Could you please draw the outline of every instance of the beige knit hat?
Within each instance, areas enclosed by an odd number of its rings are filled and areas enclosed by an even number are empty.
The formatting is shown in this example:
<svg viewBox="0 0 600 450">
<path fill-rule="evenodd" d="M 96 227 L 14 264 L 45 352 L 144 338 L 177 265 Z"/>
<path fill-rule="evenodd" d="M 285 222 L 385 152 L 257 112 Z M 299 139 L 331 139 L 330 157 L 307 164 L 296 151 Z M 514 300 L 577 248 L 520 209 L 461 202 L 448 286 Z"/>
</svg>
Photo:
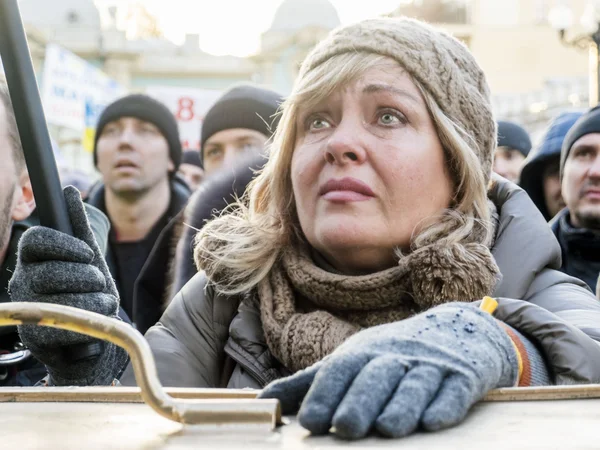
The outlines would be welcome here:
<svg viewBox="0 0 600 450">
<path fill-rule="evenodd" d="M 473 149 L 482 164 L 487 184 L 491 175 L 493 156 L 496 145 L 496 123 L 493 116 L 489 89 L 484 73 L 464 44 L 448 34 L 417 20 L 406 18 L 382 18 L 366 20 L 335 29 L 313 49 L 304 61 L 300 70 L 300 77 L 334 56 L 350 52 L 362 52 L 373 53 L 389 57 L 397 61 L 414 79 L 418 80 L 433 97 L 444 113 L 467 132 L 479 146 Z"/>
</svg>

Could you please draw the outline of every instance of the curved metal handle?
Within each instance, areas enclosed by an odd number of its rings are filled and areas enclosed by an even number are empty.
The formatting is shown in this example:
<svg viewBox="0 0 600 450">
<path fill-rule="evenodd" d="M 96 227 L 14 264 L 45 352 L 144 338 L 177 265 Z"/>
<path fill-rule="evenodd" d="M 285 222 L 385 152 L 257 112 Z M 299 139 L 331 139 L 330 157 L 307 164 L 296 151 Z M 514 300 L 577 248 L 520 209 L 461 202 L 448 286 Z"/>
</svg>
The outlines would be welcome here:
<svg viewBox="0 0 600 450">
<path fill-rule="evenodd" d="M 217 400 L 175 399 L 166 393 L 159 380 L 153 355 L 149 345 L 143 336 L 131 326 L 116 319 L 108 318 L 102 315 L 77 308 L 53 304 L 16 302 L 0 304 L 0 326 L 10 326 L 26 324 L 45 326 L 76 332 L 108 341 L 125 349 L 131 357 L 136 380 L 141 390 L 143 400 L 158 413 L 171 420 L 188 424 L 269 424 L 273 429 L 281 420 L 279 401 L 272 399 L 221 399 Z"/>
</svg>

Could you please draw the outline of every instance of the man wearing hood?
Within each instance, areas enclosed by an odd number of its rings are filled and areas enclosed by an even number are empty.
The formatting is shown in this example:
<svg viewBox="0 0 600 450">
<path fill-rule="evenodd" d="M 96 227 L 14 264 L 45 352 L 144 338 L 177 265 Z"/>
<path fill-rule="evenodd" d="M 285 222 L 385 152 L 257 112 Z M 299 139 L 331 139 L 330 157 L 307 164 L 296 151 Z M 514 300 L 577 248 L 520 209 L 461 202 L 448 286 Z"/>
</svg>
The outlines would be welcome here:
<svg viewBox="0 0 600 450">
<path fill-rule="evenodd" d="M 543 135 L 539 144 L 530 154 L 526 160 L 521 173 L 519 184 L 529 195 L 546 220 L 550 221 L 565 205 L 562 195 L 560 176 L 560 160 L 561 148 L 566 135 L 576 121 L 581 117 L 582 112 L 568 111 L 560 114 L 552 120 Z"/>
</svg>

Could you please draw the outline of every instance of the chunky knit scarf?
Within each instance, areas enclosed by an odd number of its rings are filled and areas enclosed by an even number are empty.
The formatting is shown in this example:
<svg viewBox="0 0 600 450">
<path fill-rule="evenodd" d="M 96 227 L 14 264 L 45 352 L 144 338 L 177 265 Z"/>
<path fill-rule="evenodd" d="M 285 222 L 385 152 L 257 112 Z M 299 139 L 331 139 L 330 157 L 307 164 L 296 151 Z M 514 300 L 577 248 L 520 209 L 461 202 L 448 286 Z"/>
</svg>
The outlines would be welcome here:
<svg viewBox="0 0 600 450">
<path fill-rule="evenodd" d="M 274 266 L 268 277 L 259 284 L 258 291 L 263 327 L 267 343 L 273 355 L 289 369 L 295 371 L 305 368 L 320 360 L 334 350 L 346 339 L 363 328 L 401 320 L 439 304 L 451 301 L 472 301 L 491 294 L 495 286 L 499 270 L 488 248 L 482 244 L 467 243 L 450 246 L 432 244 L 401 258 L 398 266 L 374 274 L 362 276 L 347 276 L 330 272 L 316 266 L 307 249 L 286 249 L 279 263 Z"/>
</svg>

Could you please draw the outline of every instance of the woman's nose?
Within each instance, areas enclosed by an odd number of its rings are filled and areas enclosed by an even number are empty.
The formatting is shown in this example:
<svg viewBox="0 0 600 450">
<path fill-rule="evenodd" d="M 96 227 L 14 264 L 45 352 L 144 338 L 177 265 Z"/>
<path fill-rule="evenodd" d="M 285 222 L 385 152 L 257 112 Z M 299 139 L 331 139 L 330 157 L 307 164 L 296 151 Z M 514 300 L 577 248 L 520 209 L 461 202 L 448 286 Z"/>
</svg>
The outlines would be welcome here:
<svg viewBox="0 0 600 450">
<path fill-rule="evenodd" d="M 325 149 L 325 160 L 331 164 L 344 164 L 352 162 L 361 162 L 365 160 L 366 154 L 364 146 L 360 135 L 360 131 L 356 125 L 350 126 L 344 126 L 340 124 L 331 135 L 328 140 Z"/>
</svg>

